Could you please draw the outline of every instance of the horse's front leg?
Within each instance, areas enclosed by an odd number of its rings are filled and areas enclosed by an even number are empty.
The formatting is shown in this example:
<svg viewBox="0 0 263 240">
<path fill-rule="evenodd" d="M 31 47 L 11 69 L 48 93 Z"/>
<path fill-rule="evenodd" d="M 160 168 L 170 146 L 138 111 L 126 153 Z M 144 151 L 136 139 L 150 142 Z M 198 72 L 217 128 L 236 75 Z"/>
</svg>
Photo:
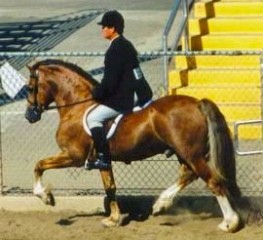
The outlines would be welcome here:
<svg viewBox="0 0 263 240">
<path fill-rule="evenodd" d="M 41 199 L 45 204 L 54 206 L 55 204 L 55 200 L 53 195 L 51 191 L 51 189 L 45 188 L 42 184 L 42 176 L 45 170 L 52 169 L 60 168 L 64 168 L 74 166 L 74 162 L 72 160 L 66 152 L 62 152 L 57 155 L 39 161 L 36 165 L 34 171 L 35 175 L 35 179 L 33 191 L 33 194 Z"/>
<path fill-rule="evenodd" d="M 110 227 L 119 226 L 121 221 L 121 214 L 117 203 L 116 194 L 116 187 L 113 174 L 112 169 L 108 170 L 102 170 L 100 171 L 105 190 L 109 204 L 110 210 L 110 216 L 102 221 L 102 224 L 107 227 Z"/>
</svg>

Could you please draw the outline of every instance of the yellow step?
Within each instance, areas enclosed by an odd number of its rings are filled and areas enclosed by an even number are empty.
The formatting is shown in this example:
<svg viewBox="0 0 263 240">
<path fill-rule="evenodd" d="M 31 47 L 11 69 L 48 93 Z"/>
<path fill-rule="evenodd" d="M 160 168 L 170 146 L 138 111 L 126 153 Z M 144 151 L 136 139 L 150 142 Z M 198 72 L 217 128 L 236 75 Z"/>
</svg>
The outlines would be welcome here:
<svg viewBox="0 0 263 240">
<path fill-rule="evenodd" d="M 241 104 L 243 103 L 247 103 L 260 104 L 261 102 L 261 92 L 259 88 L 241 86 L 236 89 L 225 87 L 220 88 L 218 87 L 214 88 L 194 87 L 186 87 L 175 89 L 171 89 L 171 94 L 179 94 L 192 96 L 199 99 L 203 98 L 207 98 L 212 100 L 218 103 L 237 103 L 237 102 Z"/>
<path fill-rule="evenodd" d="M 175 64 L 176 68 L 186 68 L 190 69 L 203 68 L 243 68 L 247 69 L 249 68 L 260 69 L 260 55 L 241 55 L 237 56 L 217 55 L 198 55 L 194 56 L 176 56 L 175 59 Z"/>
<path fill-rule="evenodd" d="M 245 125 L 241 127 L 240 126 L 238 133 L 238 137 L 239 139 L 248 140 L 262 139 L 262 126 L 258 125 Z M 228 124 L 230 130 L 233 136 L 234 133 L 233 128 L 234 130 L 233 124 Z"/>
<path fill-rule="evenodd" d="M 175 88 L 181 86 L 206 86 L 214 87 L 217 86 L 224 86 L 229 88 L 245 87 L 260 88 L 260 70 L 255 70 L 239 69 L 235 70 L 231 69 L 232 70 L 220 69 L 215 70 L 207 69 L 198 69 L 196 70 L 180 70 L 182 71 L 176 70 L 170 71 L 169 76 L 169 88 Z"/>
<path fill-rule="evenodd" d="M 194 5 L 194 16 L 199 18 L 204 17 L 215 17 L 236 16 L 263 16 L 263 2 L 261 1 L 253 1 L 233 2 L 227 1 L 223 2 L 217 1 L 215 2 L 211 1 L 209 2 L 196 2 Z"/>
<path fill-rule="evenodd" d="M 214 18 L 206 19 L 208 18 L 197 19 L 195 18 L 189 19 L 189 30 L 192 35 L 202 35 L 210 33 L 222 34 L 229 33 L 235 34 L 236 33 L 240 34 L 242 33 L 246 34 L 251 33 L 263 33 L 263 15 L 262 17 L 248 18 L 243 17 L 229 18 Z"/>
<path fill-rule="evenodd" d="M 226 117 L 227 121 L 233 122 L 239 120 L 239 121 L 242 120 L 261 119 L 261 108 L 260 104 L 256 105 L 246 104 L 240 105 L 242 104 L 235 104 L 231 105 L 227 104 L 224 105 L 220 104 L 218 105 L 221 111 L 224 115 Z"/>
<path fill-rule="evenodd" d="M 240 34 L 241 35 L 235 34 L 231 35 L 209 34 L 211 35 L 206 35 L 202 36 L 198 35 L 190 37 L 190 48 L 193 50 L 248 50 L 261 50 L 263 47 L 263 34 L 252 34 L 248 35 Z M 182 40 L 183 50 L 184 48 L 184 41 Z"/>
</svg>

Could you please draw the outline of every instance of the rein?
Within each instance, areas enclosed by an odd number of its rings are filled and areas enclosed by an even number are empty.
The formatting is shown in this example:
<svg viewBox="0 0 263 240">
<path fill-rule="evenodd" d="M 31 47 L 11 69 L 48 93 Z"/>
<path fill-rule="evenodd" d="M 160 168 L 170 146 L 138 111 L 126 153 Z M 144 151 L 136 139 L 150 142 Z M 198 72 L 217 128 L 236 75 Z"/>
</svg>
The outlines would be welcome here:
<svg viewBox="0 0 263 240">
<path fill-rule="evenodd" d="M 93 98 L 88 98 L 86 99 L 85 99 L 81 101 L 73 103 L 71 103 L 66 105 L 56 106 L 49 106 L 46 108 L 43 109 L 47 111 L 50 110 L 63 108 L 70 107 L 80 104 L 93 100 Z"/>
</svg>

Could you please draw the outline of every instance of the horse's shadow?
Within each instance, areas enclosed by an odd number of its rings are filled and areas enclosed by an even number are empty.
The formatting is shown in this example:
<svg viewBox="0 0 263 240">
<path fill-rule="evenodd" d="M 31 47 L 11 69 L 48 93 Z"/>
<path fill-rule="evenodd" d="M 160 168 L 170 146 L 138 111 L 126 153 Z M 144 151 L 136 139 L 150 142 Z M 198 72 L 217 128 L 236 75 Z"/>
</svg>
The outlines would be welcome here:
<svg viewBox="0 0 263 240">
<path fill-rule="evenodd" d="M 208 218 L 213 218 L 222 217 L 222 213 L 215 197 L 209 196 L 181 196 L 176 198 L 175 198 L 173 206 L 165 212 L 161 212 L 160 215 L 172 216 L 181 215 L 187 213 L 197 215 L 199 220 L 205 220 Z M 152 214 L 152 208 L 155 201 L 157 197 L 151 196 L 118 196 L 118 203 L 121 213 L 121 226 L 125 226 L 129 224 L 133 221 L 142 222 L 148 219 Z M 84 214 L 86 213 L 72 215 L 68 217 L 62 218 L 55 224 L 63 226 L 69 226 L 73 224 L 80 218 L 85 218 L 97 216 L 108 216 L 110 213 L 109 201 L 105 197 L 104 202 L 104 208 L 105 212 L 94 213 L 90 214 Z M 252 205 L 255 206 L 256 200 L 250 202 L 250 200 L 246 198 L 241 198 L 239 202 L 238 206 L 241 216 L 243 224 L 246 224 L 246 220 Z M 172 222 L 165 222 L 160 225 L 168 225 L 173 224 Z"/>
<path fill-rule="evenodd" d="M 152 207 L 155 201 L 155 197 L 151 196 L 120 196 L 122 197 L 118 197 L 118 203 L 120 210 L 122 214 L 121 225 L 122 226 L 128 225 L 131 221 L 143 222 L 143 221 L 147 220 L 152 213 Z M 107 201 L 107 199 L 105 199 L 105 207 L 106 213 L 109 213 L 109 205 Z"/>
<path fill-rule="evenodd" d="M 204 220 L 208 218 L 215 217 L 221 217 L 221 213 L 220 208 L 217 203 L 216 199 L 211 197 L 177 197 L 174 202 L 173 206 L 168 210 L 159 214 L 166 215 L 171 215 L 169 216 L 180 215 L 186 213 L 190 213 L 194 214 L 199 215 L 200 220 Z M 120 210 L 122 214 L 121 219 L 121 226 L 126 226 L 132 221 L 142 222 L 148 219 L 152 214 L 152 207 L 157 197 L 151 196 L 118 196 L 118 199 L 117 199 Z M 68 226 L 73 224 L 79 218 L 86 218 L 94 216 L 108 216 L 110 213 L 109 203 L 105 197 L 104 204 L 105 213 L 81 214 L 77 214 L 69 216 L 70 217 L 60 219 L 56 224 L 64 226 Z"/>
<path fill-rule="evenodd" d="M 132 221 L 143 221 L 147 220 L 152 213 L 152 206 L 154 201 L 154 197 L 142 197 L 120 196 L 117 201 L 121 212 L 121 221 L 120 225 L 123 226 L 127 225 Z M 84 213 L 72 215 L 68 217 L 61 218 L 60 220 L 55 223 L 62 226 L 70 226 L 80 218 L 86 218 L 96 216 L 108 216 L 110 213 L 110 209 L 108 200 L 105 197 L 104 202 L 104 208 L 105 212 L 104 213 L 98 212 L 100 213 L 96 213 L 88 214 Z"/>
<path fill-rule="evenodd" d="M 82 218 L 86 218 L 96 216 L 105 216 L 105 213 L 97 213 L 87 214 L 83 213 L 80 213 L 76 214 L 66 217 L 61 218 L 60 220 L 55 223 L 62 226 L 69 226 L 76 222 L 78 220 L 76 219 Z"/>
</svg>

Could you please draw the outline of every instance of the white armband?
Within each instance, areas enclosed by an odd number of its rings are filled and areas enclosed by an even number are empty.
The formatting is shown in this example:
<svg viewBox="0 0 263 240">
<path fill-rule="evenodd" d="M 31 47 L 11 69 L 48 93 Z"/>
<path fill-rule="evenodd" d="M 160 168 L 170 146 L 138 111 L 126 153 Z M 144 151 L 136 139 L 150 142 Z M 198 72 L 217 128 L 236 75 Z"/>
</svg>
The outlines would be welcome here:
<svg viewBox="0 0 263 240">
<path fill-rule="evenodd" d="M 141 71 L 140 67 L 136 67 L 138 68 L 134 68 L 133 71 L 134 76 L 136 80 L 138 80 L 142 79 L 143 75 L 142 71 Z"/>
</svg>

